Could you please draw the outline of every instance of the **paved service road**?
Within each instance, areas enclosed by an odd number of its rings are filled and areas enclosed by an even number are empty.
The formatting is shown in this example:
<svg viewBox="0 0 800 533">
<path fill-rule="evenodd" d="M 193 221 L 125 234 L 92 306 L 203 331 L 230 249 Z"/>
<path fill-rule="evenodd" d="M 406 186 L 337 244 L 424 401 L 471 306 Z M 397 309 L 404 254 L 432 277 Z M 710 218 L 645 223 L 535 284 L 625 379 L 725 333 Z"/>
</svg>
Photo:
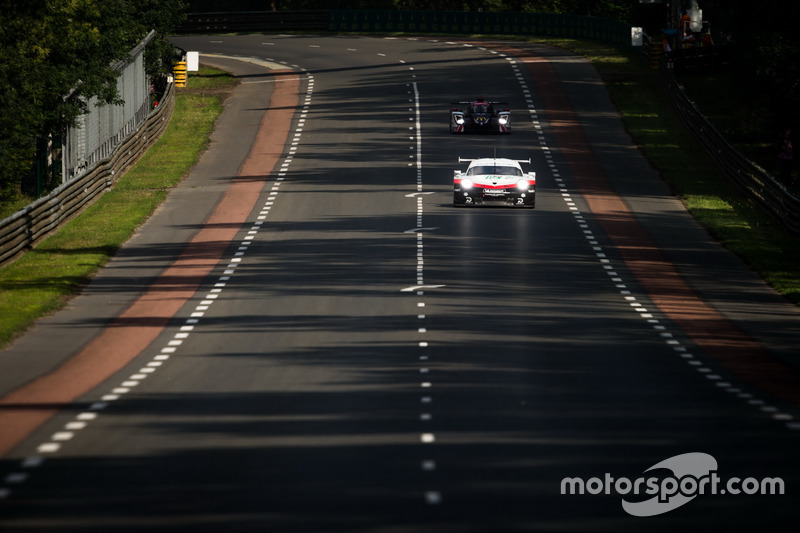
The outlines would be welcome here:
<svg viewBox="0 0 800 533">
<path fill-rule="evenodd" d="M 632 145 L 590 64 L 561 50 L 532 45 L 415 39 L 230 35 L 178 37 L 175 44 L 239 75 L 242 83 L 228 102 L 209 150 L 181 188 L 69 308 L 45 320 L 0 356 L 0 525 L 4 531 L 263 531 L 420 532 L 781 530 L 796 522 L 800 427 L 796 352 L 800 315 L 697 227 Z M 460 158 L 494 155 L 531 160 L 539 182 L 536 210 L 452 208 L 452 173 Z M 478 96 L 510 102 L 514 132 L 509 136 L 450 135 L 447 120 L 449 102 Z"/>
</svg>

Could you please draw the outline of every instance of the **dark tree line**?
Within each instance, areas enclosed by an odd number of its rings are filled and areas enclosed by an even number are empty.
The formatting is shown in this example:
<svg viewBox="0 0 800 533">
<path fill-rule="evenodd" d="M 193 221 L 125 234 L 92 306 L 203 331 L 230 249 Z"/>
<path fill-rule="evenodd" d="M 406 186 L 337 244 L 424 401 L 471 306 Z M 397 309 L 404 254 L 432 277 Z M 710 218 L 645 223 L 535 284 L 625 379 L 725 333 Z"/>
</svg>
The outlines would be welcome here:
<svg viewBox="0 0 800 533">
<path fill-rule="evenodd" d="M 795 2 L 776 0 L 764 0 L 757 2 L 742 0 L 704 0 L 698 3 L 703 10 L 704 18 L 710 21 L 713 29 L 729 36 L 733 51 L 733 65 L 739 81 L 753 97 L 752 102 L 766 102 L 765 112 L 775 115 L 778 128 L 794 125 L 796 129 L 800 120 L 800 34 L 797 30 L 800 12 L 800 6 Z"/>
<path fill-rule="evenodd" d="M 116 84 L 118 73 L 112 66 L 115 61 L 126 60 L 129 51 L 153 30 L 158 32 L 145 51 L 146 68 L 152 76 L 171 68 L 173 50 L 165 37 L 184 17 L 184 5 L 178 0 L 0 0 L 0 203 L 14 200 L 20 193 L 20 184 L 30 172 L 38 145 L 52 135 L 57 136 L 81 114 L 85 112 L 88 99 L 96 96 L 102 103 L 113 104 L 119 101 Z"/>
<path fill-rule="evenodd" d="M 605 17 L 625 20 L 639 0 L 232 0 L 222 3 L 217 0 L 187 0 L 188 12 L 241 11 L 286 10 L 315 10 L 338 9 L 361 10 L 407 10 L 452 11 L 521 12 L 563 13 Z"/>
</svg>

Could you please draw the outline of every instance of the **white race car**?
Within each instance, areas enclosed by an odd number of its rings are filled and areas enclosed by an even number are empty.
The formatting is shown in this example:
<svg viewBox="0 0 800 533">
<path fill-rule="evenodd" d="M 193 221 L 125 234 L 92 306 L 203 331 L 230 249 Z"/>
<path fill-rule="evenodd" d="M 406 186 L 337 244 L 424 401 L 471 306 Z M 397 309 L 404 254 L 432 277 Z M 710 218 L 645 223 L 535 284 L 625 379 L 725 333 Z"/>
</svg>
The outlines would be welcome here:
<svg viewBox="0 0 800 533">
<path fill-rule="evenodd" d="M 459 157 L 459 162 L 470 162 L 466 172 L 458 170 L 454 171 L 454 206 L 496 205 L 535 208 L 535 191 L 536 181 L 535 172 L 523 172 L 520 163 L 530 164 L 530 159 L 520 160 L 497 158 L 466 159 Z"/>
</svg>

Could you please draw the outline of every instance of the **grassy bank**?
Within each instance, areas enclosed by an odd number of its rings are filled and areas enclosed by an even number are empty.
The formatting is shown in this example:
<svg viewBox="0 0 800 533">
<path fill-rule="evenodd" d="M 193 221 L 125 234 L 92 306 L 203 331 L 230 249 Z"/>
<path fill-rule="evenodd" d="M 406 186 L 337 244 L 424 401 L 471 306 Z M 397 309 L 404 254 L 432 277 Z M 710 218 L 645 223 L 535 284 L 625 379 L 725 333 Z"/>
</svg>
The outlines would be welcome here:
<svg viewBox="0 0 800 533">
<path fill-rule="evenodd" d="M 5 345 L 38 318 L 56 310 L 101 267 L 150 215 L 165 198 L 170 188 L 174 187 L 189 171 L 208 142 L 215 120 L 222 110 L 222 101 L 236 80 L 221 71 L 203 68 L 197 75 L 190 76 L 187 88 L 178 90 L 173 118 L 164 134 L 138 162 L 118 180 L 113 189 L 105 193 L 83 213 L 16 261 L 0 270 L 0 345 Z"/>
</svg>

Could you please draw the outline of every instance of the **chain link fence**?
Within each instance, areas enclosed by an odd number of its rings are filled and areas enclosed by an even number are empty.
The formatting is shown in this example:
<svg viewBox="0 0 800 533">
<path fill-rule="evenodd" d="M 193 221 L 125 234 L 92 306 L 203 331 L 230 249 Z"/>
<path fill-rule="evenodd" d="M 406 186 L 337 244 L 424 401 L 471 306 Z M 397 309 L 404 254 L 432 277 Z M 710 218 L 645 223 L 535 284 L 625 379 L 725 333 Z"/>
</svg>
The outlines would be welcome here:
<svg viewBox="0 0 800 533">
<path fill-rule="evenodd" d="M 166 85 L 158 107 L 152 107 L 150 83 L 145 72 L 143 57 L 144 48 L 152 37 L 152 33 L 132 51 L 130 61 L 116 66 L 122 71 L 117 84 L 125 104 L 97 106 L 91 101 L 89 114 L 82 116 L 77 125 L 66 132 L 62 147 L 62 184 L 51 192 L 0 222 L 0 266 L 11 261 L 21 253 L 29 249 L 93 201 L 103 192 L 112 186 L 115 180 L 158 139 L 168 124 L 174 107 L 175 93 L 172 82 Z"/>
</svg>

